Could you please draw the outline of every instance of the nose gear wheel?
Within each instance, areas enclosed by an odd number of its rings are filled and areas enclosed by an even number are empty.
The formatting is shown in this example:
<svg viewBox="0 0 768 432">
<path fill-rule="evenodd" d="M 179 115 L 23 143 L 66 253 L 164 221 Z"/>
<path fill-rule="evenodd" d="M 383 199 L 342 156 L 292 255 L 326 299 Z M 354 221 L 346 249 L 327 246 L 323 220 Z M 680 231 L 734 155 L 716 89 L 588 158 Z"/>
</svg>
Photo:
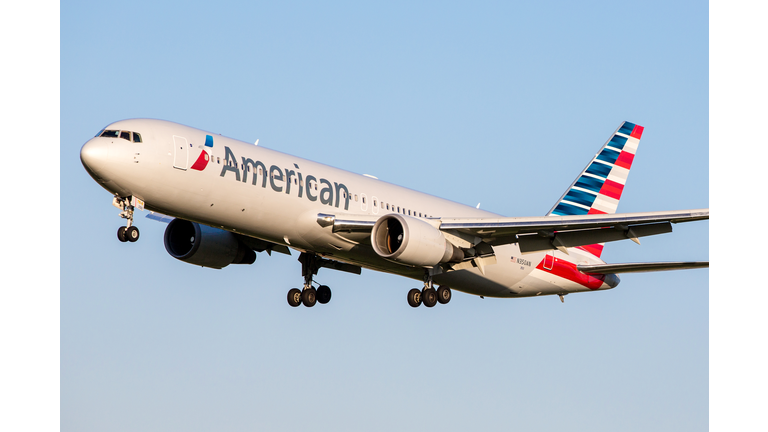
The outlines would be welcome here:
<svg viewBox="0 0 768 432">
<path fill-rule="evenodd" d="M 133 226 L 134 208 L 131 202 L 131 197 L 113 197 L 113 205 L 121 210 L 120 217 L 127 219 L 126 226 L 118 228 L 117 233 L 118 240 L 122 242 L 136 242 L 139 238 L 139 231 L 137 227 Z"/>
</svg>

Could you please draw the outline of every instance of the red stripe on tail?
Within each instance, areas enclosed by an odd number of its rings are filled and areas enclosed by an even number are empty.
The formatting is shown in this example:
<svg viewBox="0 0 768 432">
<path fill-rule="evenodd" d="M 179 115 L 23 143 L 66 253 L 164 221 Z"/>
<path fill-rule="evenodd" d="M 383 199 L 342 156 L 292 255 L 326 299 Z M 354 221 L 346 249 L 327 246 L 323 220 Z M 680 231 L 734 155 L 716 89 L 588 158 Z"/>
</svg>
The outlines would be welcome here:
<svg viewBox="0 0 768 432">
<path fill-rule="evenodd" d="M 610 180 L 606 180 L 601 189 L 599 193 L 606 196 L 619 200 L 621 196 L 624 186 L 619 183 Z"/>
<path fill-rule="evenodd" d="M 615 165 L 626 169 L 630 169 L 634 158 L 634 154 L 628 152 L 622 151 L 616 161 Z"/>
</svg>

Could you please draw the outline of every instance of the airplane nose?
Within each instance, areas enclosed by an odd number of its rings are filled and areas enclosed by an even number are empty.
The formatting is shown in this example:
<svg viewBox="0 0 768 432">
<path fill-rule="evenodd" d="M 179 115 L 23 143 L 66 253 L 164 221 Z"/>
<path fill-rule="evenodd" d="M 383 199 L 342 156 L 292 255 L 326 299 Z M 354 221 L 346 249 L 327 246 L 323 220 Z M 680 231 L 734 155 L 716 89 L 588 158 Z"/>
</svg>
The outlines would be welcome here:
<svg viewBox="0 0 768 432">
<path fill-rule="evenodd" d="M 105 145 L 107 143 L 98 142 L 93 139 L 84 144 L 81 150 L 80 155 L 81 161 L 86 170 L 95 175 L 99 175 L 108 159 L 109 147 Z"/>
</svg>

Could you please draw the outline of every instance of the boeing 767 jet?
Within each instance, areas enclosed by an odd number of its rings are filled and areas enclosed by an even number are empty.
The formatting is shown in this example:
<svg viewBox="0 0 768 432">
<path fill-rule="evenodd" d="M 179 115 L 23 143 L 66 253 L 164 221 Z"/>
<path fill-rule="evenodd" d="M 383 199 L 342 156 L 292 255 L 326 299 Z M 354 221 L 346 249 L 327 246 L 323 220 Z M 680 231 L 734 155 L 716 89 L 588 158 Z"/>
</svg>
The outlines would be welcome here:
<svg viewBox="0 0 768 432">
<path fill-rule="evenodd" d="M 150 119 L 129 119 L 110 124 L 83 145 L 80 155 L 83 166 L 94 180 L 109 192 L 127 223 L 116 231 L 119 242 L 136 242 L 140 233 L 134 222 L 135 210 L 148 210 L 150 218 L 168 222 L 163 239 L 168 254 L 187 263 L 221 270 L 231 264 L 252 264 L 259 252 L 299 253 L 304 287 L 289 289 L 287 297 L 290 306 L 325 304 L 331 300 L 331 289 L 312 280 L 321 268 L 360 274 L 362 268 L 396 274 L 423 282 L 423 288 L 406 292 L 409 306 L 448 304 L 454 290 L 485 297 L 523 297 L 566 294 L 610 289 L 619 285 L 618 273 L 640 272 L 708 267 L 708 262 L 662 262 L 607 264 L 601 259 L 604 243 L 622 240 L 638 242 L 640 237 L 672 232 L 672 224 L 709 219 L 709 209 L 632 213 L 616 213 L 644 128 L 624 121 L 544 217 L 505 217 L 383 181 L 169 121 Z"/>
</svg>

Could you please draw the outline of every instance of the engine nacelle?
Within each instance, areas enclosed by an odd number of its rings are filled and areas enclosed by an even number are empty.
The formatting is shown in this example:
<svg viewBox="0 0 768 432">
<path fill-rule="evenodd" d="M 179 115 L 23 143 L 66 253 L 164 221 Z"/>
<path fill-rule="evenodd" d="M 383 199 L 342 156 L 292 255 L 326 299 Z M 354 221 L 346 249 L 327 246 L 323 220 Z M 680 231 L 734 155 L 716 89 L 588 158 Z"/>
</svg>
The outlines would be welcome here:
<svg viewBox="0 0 768 432">
<path fill-rule="evenodd" d="M 231 232 L 203 225 L 177 218 L 171 221 L 166 228 L 164 236 L 164 244 L 168 253 L 175 258 L 188 263 L 216 269 L 220 269 L 230 264 L 252 264 L 256 258 L 255 252 L 246 246 Z"/>
<path fill-rule="evenodd" d="M 398 214 L 390 214 L 381 217 L 375 224 L 372 230 L 371 239 L 373 247 L 377 254 L 386 259 L 403 264 L 425 267 L 432 267 L 441 263 L 454 262 L 460 262 L 464 257 L 464 253 L 446 239 L 441 231 L 423 220 Z"/>
</svg>

